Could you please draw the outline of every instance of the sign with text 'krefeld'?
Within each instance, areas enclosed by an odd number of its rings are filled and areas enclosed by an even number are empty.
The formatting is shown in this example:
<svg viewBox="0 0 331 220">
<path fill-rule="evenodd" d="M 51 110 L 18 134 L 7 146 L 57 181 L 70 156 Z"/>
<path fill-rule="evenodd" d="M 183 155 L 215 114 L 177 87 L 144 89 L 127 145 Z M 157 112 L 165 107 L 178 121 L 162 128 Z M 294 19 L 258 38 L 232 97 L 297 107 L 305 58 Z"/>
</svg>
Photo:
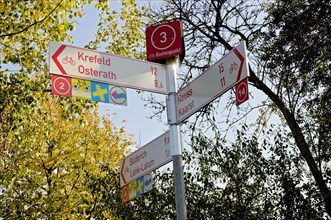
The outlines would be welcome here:
<svg viewBox="0 0 331 220">
<path fill-rule="evenodd" d="M 183 121 L 200 109 L 227 91 L 249 75 L 247 58 L 246 53 L 246 47 L 244 42 L 241 42 L 238 46 L 225 55 L 223 58 L 218 61 L 206 71 L 199 76 L 176 94 L 176 108 L 177 124 Z"/>
<path fill-rule="evenodd" d="M 54 42 L 49 42 L 50 62 L 50 73 L 65 76 L 99 82 L 131 88 L 149 91 L 163 94 L 167 94 L 167 80 L 165 66 L 163 65 L 151 62 L 138 60 L 95 51 L 61 44 Z"/>
<path fill-rule="evenodd" d="M 131 154 L 120 161 L 120 186 L 122 187 L 127 184 L 135 180 L 141 176 L 146 174 L 164 165 L 172 160 L 172 157 L 170 143 L 170 133 L 168 130 L 167 132 L 150 142 Z"/>
</svg>

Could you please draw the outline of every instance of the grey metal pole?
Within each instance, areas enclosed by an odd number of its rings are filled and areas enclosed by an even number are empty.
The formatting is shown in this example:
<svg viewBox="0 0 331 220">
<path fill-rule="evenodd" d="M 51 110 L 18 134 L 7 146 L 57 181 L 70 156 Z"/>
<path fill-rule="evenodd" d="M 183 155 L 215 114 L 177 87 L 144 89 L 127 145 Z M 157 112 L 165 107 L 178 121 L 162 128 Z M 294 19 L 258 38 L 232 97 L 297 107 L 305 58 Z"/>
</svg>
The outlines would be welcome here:
<svg viewBox="0 0 331 220">
<path fill-rule="evenodd" d="M 177 125 L 176 114 L 176 104 L 175 95 L 177 91 L 177 81 L 176 77 L 179 66 L 179 56 L 175 57 L 166 59 L 166 69 L 168 81 L 168 89 L 169 93 L 167 103 L 167 109 L 168 123 L 170 127 L 170 139 L 172 154 L 173 162 L 174 182 L 175 192 L 176 206 L 176 210 L 177 220 L 186 220 L 187 218 L 186 204 L 185 193 L 184 181 L 183 170 L 182 145 L 182 138 L 180 129 L 180 125 Z"/>
</svg>

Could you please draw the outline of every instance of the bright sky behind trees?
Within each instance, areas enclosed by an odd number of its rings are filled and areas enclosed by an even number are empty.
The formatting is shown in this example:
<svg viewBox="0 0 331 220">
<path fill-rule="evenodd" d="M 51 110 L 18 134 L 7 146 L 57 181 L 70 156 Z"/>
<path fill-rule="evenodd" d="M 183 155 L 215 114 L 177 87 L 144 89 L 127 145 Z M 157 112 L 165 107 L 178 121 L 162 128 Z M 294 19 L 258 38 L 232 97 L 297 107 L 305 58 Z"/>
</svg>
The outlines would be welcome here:
<svg viewBox="0 0 331 220">
<path fill-rule="evenodd" d="M 144 102 L 140 97 L 145 97 L 150 95 L 150 92 L 144 92 L 143 94 L 139 94 L 133 89 L 128 89 L 127 92 L 128 92 L 127 96 L 128 106 L 112 105 L 114 104 L 97 103 L 100 107 L 100 114 L 103 115 L 110 112 L 110 120 L 118 127 L 124 126 L 126 131 L 131 134 L 133 134 L 133 141 L 142 146 L 162 134 L 167 128 L 167 124 L 166 115 L 164 114 L 161 122 L 156 119 L 148 119 L 153 113 L 150 109 L 144 107 Z M 84 8 L 86 13 L 83 19 L 79 20 L 74 33 L 74 46 L 83 47 L 89 43 L 93 38 L 97 30 L 98 14 L 93 6 L 91 5 Z M 120 10 L 122 4 L 118 1 L 111 1 L 110 4 L 113 9 Z M 165 95 L 153 94 L 162 100 L 165 100 L 166 96 Z M 148 3 L 148 1 L 138 1 L 139 6 L 140 5 Z M 97 51 L 103 52 L 102 47 Z M 116 115 L 112 114 L 116 112 Z"/>
</svg>

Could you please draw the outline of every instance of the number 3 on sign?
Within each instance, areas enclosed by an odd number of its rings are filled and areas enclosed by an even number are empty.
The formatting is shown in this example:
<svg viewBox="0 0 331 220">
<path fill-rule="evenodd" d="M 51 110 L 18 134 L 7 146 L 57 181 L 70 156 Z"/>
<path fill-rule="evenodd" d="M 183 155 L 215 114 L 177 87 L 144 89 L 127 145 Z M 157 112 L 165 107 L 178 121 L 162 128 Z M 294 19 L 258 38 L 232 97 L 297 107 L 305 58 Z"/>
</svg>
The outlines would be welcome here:
<svg viewBox="0 0 331 220">
<path fill-rule="evenodd" d="M 160 42 L 163 43 L 165 43 L 167 41 L 166 32 L 161 32 L 160 34 L 161 38 Z"/>
</svg>

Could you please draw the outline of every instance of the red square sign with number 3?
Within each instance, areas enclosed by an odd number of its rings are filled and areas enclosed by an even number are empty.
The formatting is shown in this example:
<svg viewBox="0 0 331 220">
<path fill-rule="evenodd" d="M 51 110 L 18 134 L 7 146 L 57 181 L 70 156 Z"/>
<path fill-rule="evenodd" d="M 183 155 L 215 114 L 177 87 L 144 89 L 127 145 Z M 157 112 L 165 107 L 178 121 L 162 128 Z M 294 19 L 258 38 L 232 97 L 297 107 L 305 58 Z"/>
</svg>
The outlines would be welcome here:
<svg viewBox="0 0 331 220">
<path fill-rule="evenodd" d="M 183 50 L 182 39 L 182 29 L 180 21 L 173 21 L 163 24 L 155 25 L 151 26 L 146 29 L 146 38 L 147 60 L 151 61 L 155 60 L 159 60 L 175 56 L 182 54 Z"/>
</svg>

